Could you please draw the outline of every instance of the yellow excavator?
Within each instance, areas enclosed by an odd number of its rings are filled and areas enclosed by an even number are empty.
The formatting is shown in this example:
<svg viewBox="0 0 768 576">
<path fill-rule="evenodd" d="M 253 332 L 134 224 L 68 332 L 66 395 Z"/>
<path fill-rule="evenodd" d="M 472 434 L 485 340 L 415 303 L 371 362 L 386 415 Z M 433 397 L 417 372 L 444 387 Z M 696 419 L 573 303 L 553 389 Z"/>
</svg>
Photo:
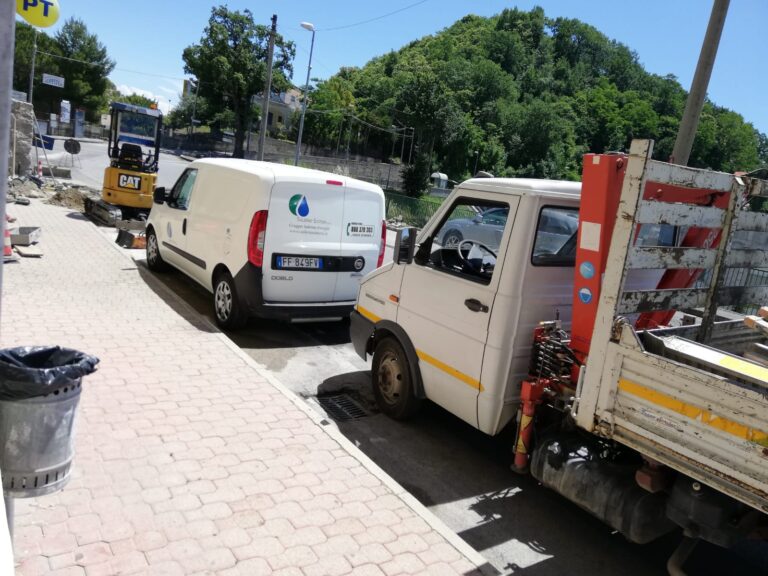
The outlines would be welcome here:
<svg viewBox="0 0 768 576">
<path fill-rule="evenodd" d="M 162 114 L 159 110 L 125 103 L 113 102 L 110 106 L 110 125 L 108 143 L 109 166 L 105 169 L 101 199 L 85 199 L 85 213 L 94 219 L 109 226 L 116 226 L 118 222 L 125 220 L 145 220 L 151 208 L 157 175 L 162 123 Z"/>
</svg>

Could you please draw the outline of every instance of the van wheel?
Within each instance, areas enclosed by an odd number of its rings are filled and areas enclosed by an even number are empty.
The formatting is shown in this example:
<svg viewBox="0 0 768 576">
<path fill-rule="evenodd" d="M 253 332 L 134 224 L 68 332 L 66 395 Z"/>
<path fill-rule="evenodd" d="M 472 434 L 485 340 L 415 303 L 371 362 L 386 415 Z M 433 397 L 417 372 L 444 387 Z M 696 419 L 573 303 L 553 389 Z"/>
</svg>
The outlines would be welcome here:
<svg viewBox="0 0 768 576">
<path fill-rule="evenodd" d="M 153 228 L 151 228 L 147 231 L 146 238 L 146 259 L 148 268 L 153 271 L 158 272 L 162 272 L 168 270 L 168 265 L 163 259 L 160 253 L 158 240 Z"/>
<path fill-rule="evenodd" d="M 372 365 L 372 378 L 374 393 L 378 405 L 382 412 L 397 420 L 405 420 L 412 416 L 419 408 L 422 401 L 414 395 L 414 389 L 407 358 L 402 346 L 393 338 L 384 338 L 376 344 Z"/>
<path fill-rule="evenodd" d="M 245 318 L 237 294 L 232 276 L 227 272 L 223 272 L 218 274 L 214 282 L 214 288 L 213 299 L 215 316 L 217 324 L 222 328 L 230 330 L 236 329 L 242 327 L 245 323 Z"/>
</svg>

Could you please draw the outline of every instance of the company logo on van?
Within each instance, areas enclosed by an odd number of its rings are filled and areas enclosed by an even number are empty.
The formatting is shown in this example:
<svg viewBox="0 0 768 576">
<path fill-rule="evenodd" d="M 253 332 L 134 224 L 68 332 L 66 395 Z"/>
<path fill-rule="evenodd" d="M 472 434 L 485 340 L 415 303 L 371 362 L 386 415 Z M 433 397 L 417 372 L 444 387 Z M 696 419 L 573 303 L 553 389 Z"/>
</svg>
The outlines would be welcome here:
<svg viewBox="0 0 768 576">
<path fill-rule="evenodd" d="M 301 217 L 307 217 L 309 214 L 309 206 L 307 200 L 305 196 L 300 194 L 296 194 L 290 198 L 289 203 L 289 209 L 292 214 Z"/>
</svg>

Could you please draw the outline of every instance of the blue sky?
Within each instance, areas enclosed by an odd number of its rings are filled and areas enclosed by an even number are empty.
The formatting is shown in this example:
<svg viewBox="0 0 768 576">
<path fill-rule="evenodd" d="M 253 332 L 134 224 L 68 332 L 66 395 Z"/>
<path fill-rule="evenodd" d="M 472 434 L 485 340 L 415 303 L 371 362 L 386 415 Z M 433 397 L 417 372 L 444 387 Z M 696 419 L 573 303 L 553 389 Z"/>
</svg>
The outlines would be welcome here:
<svg viewBox="0 0 768 576">
<path fill-rule="evenodd" d="M 527 10 L 539 4 L 550 17 L 563 16 L 581 19 L 635 51 L 644 67 L 651 73 L 676 75 L 683 86 L 689 89 L 712 5 L 711 0 L 646 0 L 633 2 L 610 0 L 549 0 L 506 2 L 499 0 L 460 1 L 456 0 L 393 0 L 386 2 L 367 2 L 347 0 L 301 0 L 262 2 L 231 0 L 226 4 L 232 9 L 251 9 L 257 22 L 268 24 L 272 14 L 278 14 L 278 31 L 297 45 L 293 82 L 301 86 L 305 79 L 311 34 L 299 26 L 300 21 L 312 22 L 317 28 L 312 78 L 328 78 L 342 66 L 361 66 L 371 59 L 426 35 L 435 34 L 468 13 L 490 16 L 510 6 Z M 163 110 L 177 101 L 184 76 L 181 52 L 187 45 L 199 41 L 210 14 L 211 1 L 132 0 L 128 2 L 81 0 L 60 0 L 61 19 L 49 32 L 54 32 L 70 15 L 83 19 L 91 32 L 96 33 L 118 65 L 110 78 L 125 91 L 139 91 L 157 97 Z M 765 49 L 761 40 L 768 17 L 768 3 L 764 0 L 732 0 L 709 88 L 710 100 L 739 112 L 760 131 L 768 133 L 767 76 L 764 71 Z M 402 8 L 398 13 L 355 26 L 335 30 L 331 29 L 370 20 Z"/>
</svg>

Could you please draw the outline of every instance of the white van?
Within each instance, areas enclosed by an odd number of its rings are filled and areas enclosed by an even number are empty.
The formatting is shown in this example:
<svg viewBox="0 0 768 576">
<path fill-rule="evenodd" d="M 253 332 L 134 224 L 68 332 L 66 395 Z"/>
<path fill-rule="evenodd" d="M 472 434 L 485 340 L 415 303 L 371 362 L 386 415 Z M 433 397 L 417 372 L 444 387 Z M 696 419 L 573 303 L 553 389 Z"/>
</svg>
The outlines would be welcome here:
<svg viewBox="0 0 768 576">
<path fill-rule="evenodd" d="M 236 328 L 252 316 L 287 319 L 333 319 L 348 315 L 354 305 L 360 278 L 382 264 L 385 246 L 384 197 L 381 187 L 344 176 L 285 165 L 237 159 L 202 159 L 192 162 L 169 191 L 157 187 L 147 225 L 146 254 L 148 267 L 158 272 L 170 264 L 212 292 L 217 323 L 224 328 Z"/>
</svg>

